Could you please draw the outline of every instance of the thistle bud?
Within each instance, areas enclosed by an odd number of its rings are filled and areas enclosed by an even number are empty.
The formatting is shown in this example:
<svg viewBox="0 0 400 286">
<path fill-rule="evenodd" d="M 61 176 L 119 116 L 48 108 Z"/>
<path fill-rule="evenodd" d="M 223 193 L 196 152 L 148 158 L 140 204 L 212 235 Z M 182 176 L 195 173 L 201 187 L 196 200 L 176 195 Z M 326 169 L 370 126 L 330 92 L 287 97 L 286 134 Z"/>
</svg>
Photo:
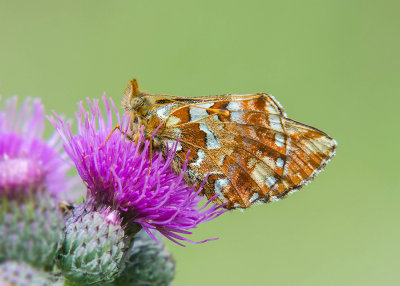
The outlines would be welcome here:
<svg viewBox="0 0 400 286">
<path fill-rule="evenodd" d="M 161 235 L 154 232 L 153 234 L 158 241 L 156 241 L 149 236 L 143 229 L 134 238 L 133 246 L 128 253 L 128 258 L 124 270 L 114 284 L 116 286 L 131 285 L 136 286 L 159 285 L 170 285 L 174 277 L 175 267 L 175 262 L 173 259 L 171 254 L 167 251 Z"/>
<path fill-rule="evenodd" d="M 131 242 L 130 237 L 125 234 L 125 230 L 118 212 L 106 208 L 98 210 L 94 210 L 83 203 L 75 208 L 72 213 L 66 218 L 64 236 L 61 247 L 57 256 L 57 263 L 65 278 L 73 285 L 82 285 L 107 284 L 113 282 L 123 268 L 126 251 Z"/>
<path fill-rule="evenodd" d="M 31 286 L 63 285 L 63 279 L 54 279 L 47 273 L 40 270 L 34 268 L 28 264 L 20 262 L 8 261 L 0 265 L 0 285 L 33 285 Z"/>
<path fill-rule="evenodd" d="M 23 200 L 10 199 L 5 196 L 1 198 L 0 205 L 0 262 L 7 260 L 13 260 L 24 261 L 40 268 L 51 269 L 53 265 L 59 242 L 62 237 L 63 219 L 56 202 L 52 196 L 47 192 L 38 192 Z"/>
</svg>

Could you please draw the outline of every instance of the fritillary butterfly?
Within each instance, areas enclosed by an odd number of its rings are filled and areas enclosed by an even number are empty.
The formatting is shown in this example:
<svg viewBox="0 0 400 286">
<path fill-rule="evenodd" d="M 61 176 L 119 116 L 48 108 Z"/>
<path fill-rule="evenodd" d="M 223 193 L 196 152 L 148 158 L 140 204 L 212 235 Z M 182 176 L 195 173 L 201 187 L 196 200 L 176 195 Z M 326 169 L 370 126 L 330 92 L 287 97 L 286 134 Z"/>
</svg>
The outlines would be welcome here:
<svg viewBox="0 0 400 286">
<path fill-rule="evenodd" d="M 268 202 L 280 199 L 299 189 L 314 178 L 335 154 L 336 141 L 320 130 L 287 118 L 286 114 L 277 100 L 269 94 L 225 95 L 206 97 L 181 97 L 165 95 L 152 95 L 139 90 L 137 82 L 134 78 L 128 85 L 123 96 L 123 107 L 131 116 L 130 131 L 135 135 L 141 126 L 144 126 L 144 136 L 150 139 L 154 131 L 159 127 L 153 140 L 153 148 L 166 153 L 167 147 L 175 143 L 177 147 L 173 168 L 176 172 L 180 171 L 186 159 L 188 159 L 188 165 L 184 178 L 188 184 L 201 184 L 208 174 L 203 190 L 204 195 L 210 198 L 217 194 L 215 203 L 224 204 L 226 209 L 246 208 L 257 202 Z"/>
</svg>

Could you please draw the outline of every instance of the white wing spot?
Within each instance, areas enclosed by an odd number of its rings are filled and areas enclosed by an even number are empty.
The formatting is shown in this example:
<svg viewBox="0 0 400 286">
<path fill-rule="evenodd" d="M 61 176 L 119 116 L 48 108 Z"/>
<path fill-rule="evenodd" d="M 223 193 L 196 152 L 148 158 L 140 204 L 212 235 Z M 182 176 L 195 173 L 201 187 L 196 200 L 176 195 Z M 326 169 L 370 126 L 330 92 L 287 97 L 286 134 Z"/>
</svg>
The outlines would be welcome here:
<svg viewBox="0 0 400 286">
<path fill-rule="evenodd" d="M 242 112 L 236 111 L 232 111 L 232 113 L 230 115 L 232 121 L 235 122 L 240 123 L 244 123 L 242 117 Z"/>
<path fill-rule="evenodd" d="M 233 112 L 234 111 L 241 111 L 241 109 L 240 104 L 236 101 L 232 101 L 228 104 L 227 108 L 228 110 Z"/>
<path fill-rule="evenodd" d="M 210 103 L 204 103 L 195 105 L 203 108 L 209 108 L 215 103 L 212 102 L 208 102 Z"/>
<path fill-rule="evenodd" d="M 276 166 L 279 168 L 282 168 L 284 164 L 284 160 L 282 158 L 278 158 L 276 162 Z"/>
<path fill-rule="evenodd" d="M 274 176 L 270 176 L 266 178 L 265 184 L 269 187 L 270 187 L 276 182 L 276 178 Z"/>
<path fill-rule="evenodd" d="M 206 134 L 206 145 L 208 149 L 217 149 L 221 147 L 218 141 L 214 135 L 210 130 L 207 125 L 203 124 L 200 124 L 200 130 L 204 131 Z"/>
<path fill-rule="evenodd" d="M 282 134 L 280 133 L 276 133 L 275 136 L 275 144 L 279 147 L 283 147 L 285 140 L 284 142 L 284 138 Z"/>
<path fill-rule="evenodd" d="M 270 114 L 269 116 L 269 120 L 271 129 L 281 132 L 283 131 L 282 126 L 281 120 L 279 115 Z"/>
<path fill-rule="evenodd" d="M 214 104 L 212 103 L 205 103 L 197 105 L 202 108 L 197 108 L 193 106 L 190 106 L 189 108 L 190 118 L 190 122 L 193 122 L 198 120 L 209 115 L 207 112 L 207 110 L 203 109 L 204 108 L 209 108 Z"/>
<path fill-rule="evenodd" d="M 299 189 L 293 189 L 287 193 L 289 194 L 287 195 L 290 195 L 299 191 Z"/>
<path fill-rule="evenodd" d="M 220 178 L 222 179 L 217 179 L 214 184 L 215 189 L 215 193 L 218 194 L 219 198 L 221 196 L 223 196 L 222 189 L 224 187 L 228 185 L 229 181 L 227 178 Z"/>
<path fill-rule="evenodd" d="M 271 196 L 270 199 L 271 202 L 275 202 L 280 201 L 278 200 L 280 199 L 275 196 Z"/>
<path fill-rule="evenodd" d="M 170 113 L 170 111 L 173 105 L 165 105 L 165 106 L 158 108 L 156 112 L 157 116 L 162 119 L 167 119 Z"/>
<path fill-rule="evenodd" d="M 252 203 L 259 198 L 259 194 L 258 193 L 254 193 L 250 200 L 250 203 Z"/>
<path fill-rule="evenodd" d="M 194 163 L 190 164 L 193 166 L 200 168 L 200 166 L 203 161 L 205 157 L 205 152 L 203 150 L 199 149 L 197 153 L 198 158 L 197 159 Z"/>
<path fill-rule="evenodd" d="M 264 156 L 262 159 L 262 161 L 268 165 L 271 169 L 274 169 L 276 165 L 275 161 L 272 158 L 268 156 Z"/>
<path fill-rule="evenodd" d="M 271 94 L 269 95 L 275 103 L 274 105 L 276 104 L 278 108 L 279 108 L 283 115 L 284 116 L 286 117 L 287 116 L 286 112 L 283 111 L 283 107 L 277 99 Z"/>
<path fill-rule="evenodd" d="M 257 164 L 254 169 L 251 175 L 251 176 L 259 186 L 262 186 L 266 177 L 270 177 L 271 174 L 270 174 L 268 169 L 264 168 L 262 164 Z"/>
<path fill-rule="evenodd" d="M 178 124 L 181 122 L 181 119 L 177 117 L 173 116 L 170 116 L 167 121 L 166 126 L 166 127 L 170 127 Z"/>
<path fill-rule="evenodd" d="M 271 100 L 268 100 L 266 106 L 265 110 L 269 113 L 273 113 L 272 114 L 280 112 L 275 108 L 275 107 L 272 102 L 269 101 Z"/>
</svg>

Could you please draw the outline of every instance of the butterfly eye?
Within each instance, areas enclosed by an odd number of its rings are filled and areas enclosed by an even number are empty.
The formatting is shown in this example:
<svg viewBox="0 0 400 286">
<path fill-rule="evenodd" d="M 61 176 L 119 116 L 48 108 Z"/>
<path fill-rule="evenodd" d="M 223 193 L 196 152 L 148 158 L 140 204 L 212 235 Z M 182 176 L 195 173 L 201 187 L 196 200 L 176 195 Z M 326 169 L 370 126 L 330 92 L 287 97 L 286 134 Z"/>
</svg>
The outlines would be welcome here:
<svg viewBox="0 0 400 286">
<path fill-rule="evenodd" d="M 144 103 L 144 99 L 141 97 L 135 97 L 130 100 L 130 106 L 133 110 L 137 110 L 142 107 Z"/>
</svg>

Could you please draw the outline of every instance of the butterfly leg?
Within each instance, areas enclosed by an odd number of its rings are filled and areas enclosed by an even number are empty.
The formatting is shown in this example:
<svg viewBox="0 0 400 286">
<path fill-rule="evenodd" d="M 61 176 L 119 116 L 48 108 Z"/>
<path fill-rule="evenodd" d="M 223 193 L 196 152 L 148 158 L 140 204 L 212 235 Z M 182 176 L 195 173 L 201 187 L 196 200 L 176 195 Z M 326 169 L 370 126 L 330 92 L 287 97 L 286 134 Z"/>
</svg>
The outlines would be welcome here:
<svg viewBox="0 0 400 286">
<path fill-rule="evenodd" d="M 122 129 L 120 125 L 116 125 L 111 131 L 109 135 L 107 137 L 103 145 L 97 148 L 99 150 L 104 146 L 105 146 L 108 141 L 111 137 L 114 132 L 118 129 L 122 134 L 126 134 L 126 131 Z M 89 156 L 90 155 L 86 155 L 85 157 L 84 155 L 84 159 L 88 158 Z M 127 135 L 129 136 L 128 133 Z"/>
<path fill-rule="evenodd" d="M 149 157 L 150 163 L 149 161 L 148 175 L 150 175 L 152 163 L 153 153 L 153 138 L 150 138 L 149 151 Z"/>
<path fill-rule="evenodd" d="M 103 147 L 106 144 L 111 137 L 114 132 L 118 129 L 122 134 L 127 135 L 128 138 L 130 139 L 132 136 L 123 129 L 122 129 L 120 125 L 116 125 L 111 131 L 109 135 L 107 137 L 105 141 Z"/>
<path fill-rule="evenodd" d="M 105 145 L 112 135 L 117 129 L 131 141 L 138 142 L 138 136 L 134 134 L 138 132 L 135 131 L 134 124 L 133 125 L 135 118 L 133 115 L 131 115 L 129 121 L 129 125 L 128 125 L 132 132 L 131 134 L 125 130 L 123 129 L 122 129 L 120 125 L 117 125 L 113 128 L 108 136 L 105 141 L 104 145 Z"/>
</svg>

